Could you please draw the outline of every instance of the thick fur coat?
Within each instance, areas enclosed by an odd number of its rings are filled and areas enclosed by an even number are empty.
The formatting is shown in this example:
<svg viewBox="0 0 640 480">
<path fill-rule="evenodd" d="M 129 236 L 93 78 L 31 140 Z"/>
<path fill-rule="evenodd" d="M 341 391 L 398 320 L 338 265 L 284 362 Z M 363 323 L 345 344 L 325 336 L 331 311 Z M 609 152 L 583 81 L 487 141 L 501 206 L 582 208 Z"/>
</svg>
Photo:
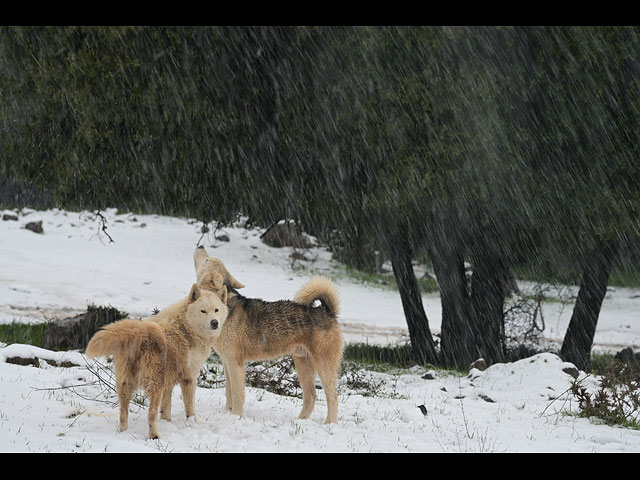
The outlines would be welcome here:
<svg viewBox="0 0 640 480">
<path fill-rule="evenodd" d="M 171 421 L 171 400 L 173 388 L 177 384 L 181 385 L 187 419 L 195 418 L 195 393 L 197 377 L 202 366 L 210 355 L 213 342 L 219 336 L 228 314 L 226 286 L 216 292 L 205 290 L 194 284 L 186 298 L 161 311 L 153 317 L 143 320 L 125 319 L 107 325 L 97 332 L 88 343 L 85 352 L 89 357 L 113 356 L 117 390 L 120 403 L 120 432 L 128 428 L 128 406 L 134 392 L 140 387 L 148 394 L 150 403 L 148 417 L 150 438 L 159 438 L 157 427 L 158 408 L 162 419 Z"/>
<path fill-rule="evenodd" d="M 336 288 L 329 279 L 316 276 L 300 288 L 293 300 L 283 300 L 272 302 L 242 296 L 225 281 L 221 279 L 212 283 L 203 276 L 200 285 L 203 289 L 219 288 L 221 282 L 230 288 L 228 302 L 229 313 L 224 325 L 213 343 L 213 348 L 221 358 L 224 366 L 226 381 L 226 409 L 241 416 L 244 404 L 245 367 L 246 361 L 271 359 L 289 354 L 293 355 L 295 366 L 303 392 L 303 406 L 298 418 L 308 418 L 312 412 L 316 401 L 315 376 L 319 375 L 327 400 L 327 415 L 325 423 L 337 422 L 338 405 L 337 384 L 343 349 L 342 335 L 337 319 L 339 312 L 339 298 Z M 194 256 L 197 272 L 199 264 L 209 258 L 204 249 L 199 248 Z"/>
</svg>

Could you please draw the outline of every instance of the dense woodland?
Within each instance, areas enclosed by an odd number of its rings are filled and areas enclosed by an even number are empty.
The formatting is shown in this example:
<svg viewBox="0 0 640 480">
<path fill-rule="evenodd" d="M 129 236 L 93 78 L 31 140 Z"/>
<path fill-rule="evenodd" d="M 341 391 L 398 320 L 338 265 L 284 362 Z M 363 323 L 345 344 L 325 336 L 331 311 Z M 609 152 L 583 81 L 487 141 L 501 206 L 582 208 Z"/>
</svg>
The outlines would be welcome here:
<svg viewBox="0 0 640 480">
<path fill-rule="evenodd" d="M 580 289 L 560 356 L 587 370 L 597 320 L 612 270 L 640 272 L 640 27 L 6 27 L 0 28 L 0 182 L 8 192 L 18 182 L 39 193 L 37 198 L 65 208 L 119 208 L 230 223 L 240 214 L 264 228 L 281 219 L 290 219 L 331 247 L 342 261 L 360 270 L 372 269 L 374 250 L 390 260 L 402 300 L 415 361 L 462 368 L 481 356 L 491 363 L 505 360 L 504 309 L 509 280 L 516 270 L 577 283 Z M 428 259 L 438 278 L 443 314 L 439 345 L 435 345 L 411 263 L 417 258 Z M 473 264 L 471 288 L 467 285 L 464 262 Z"/>
</svg>

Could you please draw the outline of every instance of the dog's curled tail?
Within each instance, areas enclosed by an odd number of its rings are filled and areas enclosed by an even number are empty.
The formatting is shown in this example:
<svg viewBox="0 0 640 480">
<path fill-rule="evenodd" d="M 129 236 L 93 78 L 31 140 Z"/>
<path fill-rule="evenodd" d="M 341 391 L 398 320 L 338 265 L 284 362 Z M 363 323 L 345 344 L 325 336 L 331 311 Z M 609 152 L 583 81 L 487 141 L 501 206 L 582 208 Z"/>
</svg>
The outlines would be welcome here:
<svg viewBox="0 0 640 480">
<path fill-rule="evenodd" d="M 112 355 L 117 358 L 137 358 L 143 349 L 151 347 L 164 351 L 166 347 L 166 341 L 159 325 L 155 322 L 130 319 L 124 319 L 106 325 L 91 338 L 85 350 L 85 354 L 89 357 L 108 356 Z"/>
<path fill-rule="evenodd" d="M 302 305 L 311 306 L 317 299 L 321 302 L 331 316 L 335 318 L 339 315 L 339 295 L 333 283 L 328 278 L 320 276 L 316 276 L 301 287 L 296 294 L 293 301 Z"/>
</svg>

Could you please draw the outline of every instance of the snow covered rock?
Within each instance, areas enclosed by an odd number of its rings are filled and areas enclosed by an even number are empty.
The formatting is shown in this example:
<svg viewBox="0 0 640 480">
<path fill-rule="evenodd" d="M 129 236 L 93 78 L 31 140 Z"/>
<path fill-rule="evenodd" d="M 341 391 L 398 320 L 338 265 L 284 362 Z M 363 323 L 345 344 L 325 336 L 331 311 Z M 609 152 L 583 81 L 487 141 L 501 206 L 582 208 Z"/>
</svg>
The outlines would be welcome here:
<svg viewBox="0 0 640 480">
<path fill-rule="evenodd" d="M 44 233 L 43 224 L 42 220 L 38 221 L 36 221 L 27 223 L 24 228 L 33 232 L 41 234 Z"/>
<path fill-rule="evenodd" d="M 51 365 L 59 367 L 82 366 L 86 364 L 84 356 L 78 352 L 56 352 L 30 345 L 20 344 L 12 344 L 0 349 L 0 362 L 12 363 L 19 365 L 27 365 L 40 366 L 39 360 L 43 360 Z"/>
</svg>

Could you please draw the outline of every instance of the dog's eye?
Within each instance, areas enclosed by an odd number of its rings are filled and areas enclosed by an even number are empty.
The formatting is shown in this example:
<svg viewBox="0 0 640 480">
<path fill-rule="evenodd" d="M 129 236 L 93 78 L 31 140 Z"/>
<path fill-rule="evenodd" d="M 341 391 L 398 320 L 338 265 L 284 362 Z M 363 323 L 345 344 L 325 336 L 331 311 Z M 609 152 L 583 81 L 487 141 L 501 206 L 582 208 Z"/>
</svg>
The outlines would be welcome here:
<svg viewBox="0 0 640 480">
<path fill-rule="evenodd" d="M 217 307 L 215 310 L 216 314 L 219 310 Z"/>
<path fill-rule="evenodd" d="M 201 310 L 201 313 L 206 314 L 207 313 L 206 310 Z"/>
</svg>

